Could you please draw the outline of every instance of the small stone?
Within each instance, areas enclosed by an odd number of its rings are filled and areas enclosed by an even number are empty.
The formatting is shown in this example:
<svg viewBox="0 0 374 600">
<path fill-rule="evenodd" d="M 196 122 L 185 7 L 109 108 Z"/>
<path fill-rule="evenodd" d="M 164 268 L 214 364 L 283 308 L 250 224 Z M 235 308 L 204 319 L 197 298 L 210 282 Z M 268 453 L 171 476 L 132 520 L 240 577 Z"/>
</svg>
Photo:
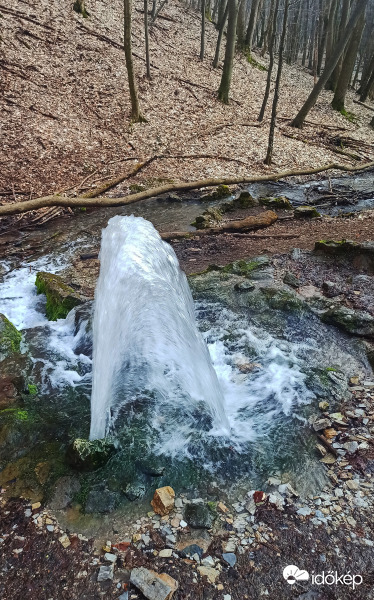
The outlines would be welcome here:
<svg viewBox="0 0 374 600">
<path fill-rule="evenodd" d="M 319 402 L 319 407 L 323 412 L 328 410 L 329 406 L 329 403 L 326 401 L 323 401 Z"/>
<path fill-rule="evenodd" d="M 64 548 L 67 548 L 71 543 L 69 537 L 65 534 L 63 534 L 59 539 L 60 542 Z"/>
<path fill-rule="evenodd" d="M 359 488 L 359 483 L 357 481 L 353 480 L 347 480 L 346 483 L 347 487 L 351 490 L 358 490 Z"/>
<path fill-rule="evenodd" d="M 130 582 L 141 591 L 144 596 L 149 600 L 170 600 L 178 587 L 178 582 L 168 575 L 164 573 L 160 574 L 142 567 L 136 568 L 131 571 Z"/>
<path fill-rule="evenodd" d="M 349 379 L 349 383 L 351 386 L 355 386 L 359 385 L 359 378 L 358 376 L 354 376 Z"/>
<path fill-rule="evenodd" d="M 311 507 L 301 507 L 301 508 L 297 510 L 297 514 L 298 514 L 302 516 L 309 516 L 312 512 L 310 508 Z"/>
<path fill-rule="evenodd" d="M 54 530 L 54 526 L 52 525 L 47 525 L 46 528 L 49 532 L 53 532 Z"/>
<path fill-rule="evenodd" d="M 233 568 L 236 563 L 237 559 L 236 560 L 236 555 L 233 553 L 223 553 L 222 557 L 225 562 L 227 562 Z"/>
<path fill-rule="evenodd" d="M 172 556 L 173 550 L 171 549 L 162 549 L 159 553 L 159 557 L 162 558 L 168 558 Z"/>
<path fill-rule="evenodd" d="M 114 563 L 116 562 L 117 558 L 115 554 L 110 553 L 106 552 L 104 556 L 104 559 L 109 562 Z"/>
<path fill-rule="evenodd" d="M 196 544 L 191 544 L 183 548 L 180 552 L 180 554 L 182 558 L 189 558 L 196 554 L 201 558 L 204 552 L 204 551 L 201 547 Z"/>
<path fill-rule="evenodd" d="M 100 567 L 97 579 L 98 582 L 101 582 L 109 580 L 113 580 L 114 572 L 114 564 L 110 564 L 112 565 L 103 565 Z"/>
<path fill-rule="evenodd" d="M 151 504 L 155 513 L 159 514 L 163 516 L 168 514 L 174 507 L 175 492 L 170 486 L 166 486 L 156 490 Z"/>
<path fill-rule="evenodd" d="M 41 503 L 40 502 L 36 502 L 31 505 L 31 509 L 32 511 L 36 510 L 41 507 Z"/>
<path fill-rule="evenodd" d="M 336 459 L 334 455 L 330 453 L 328 453 L 319 461 L 326 464 L 334 464 L 336 461 Z"/>
<path fill-rule="evenodd" d="M 325 429 L 331 426 L 331 422 L 330 420 L 326 418 L 327 419 L 318 419 L 315 421 L 314 421 L 312 425 L 314 430 L 317 432 Z"/>
<path fill-rule="evenodd" d="M 236 550 L 236 543 L 235 539 L 231 538 L 226 542 L 226 543 L 224 547 L 224 552 L 227 553 L 234 553 Z"/>
<path fill-rule="evenodd" d="M 183 502 L 181 498 L 176 498 L 175 501 L 175 507 L 178 508 L 182 508 L 183 506 Z"/>
<path fill-rule="evenodd" d="M 205 528 L 209 529 L 212 524 L 212 516 L 207 506 L 203 504 L 191 504 L 186 505 L 185 512 L 185 518 L 187 522 L 191 527 L 196 528 Z"/>
<path fill-rule="evenodd" d="M 351 441 L 343 444 L 343 448 L 345 449 L 351 454 L 355 453 L 358 449 L 358 443 L 355 441 Z"/>
<path fill-rule="evenodd" d="M 214 559 L 210 556 L 208 556 L 201 560 L 201 564 L 204 566 L 209 567 L 214 567 L 215 565 Z"/>
<path fill-rule="evenodd" d="M 187 527 L 187 522 L 183 520 L 181 520 L 179 524 L 180 526 L 180 527 L 184 528 Z"/>
<path fill-rule="evenodd" d="M 231 600 L 232 598 L 233 597 L 229 594 L 224 594 L 223 599 L 224 600 Z"/>
<path fill-rule="evenodd" d="M 200 566 L 199 565 L 198 570 L 201 576 L 206 576 L 208 580 L 211 584 L 214 584 L 216 580 L 219 575 L 219 571 L 216 569 L 210 567 Z"/>
</svg>

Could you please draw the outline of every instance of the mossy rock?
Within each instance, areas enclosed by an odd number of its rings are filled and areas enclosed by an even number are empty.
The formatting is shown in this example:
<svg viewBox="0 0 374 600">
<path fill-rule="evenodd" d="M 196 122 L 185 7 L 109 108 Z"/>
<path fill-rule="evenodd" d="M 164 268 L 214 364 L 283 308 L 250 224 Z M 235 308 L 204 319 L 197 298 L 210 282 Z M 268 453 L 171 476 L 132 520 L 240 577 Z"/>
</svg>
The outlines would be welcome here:
<svg viewBox="0 0 374 600">
<path fill-rule="evenodd" d="M 280 196 L 282 197 L 268 197 L 270 198 L 265 197 L 260 199 L 259 202 L 262 205 L 272 209 L 279 209 L 292 210 L 293 208 L 292 204 L 291 203 L 285 196 Z"/>
<path fill-rule="evenodd" d="M 0 313 L 0 361 L 2 361 L 14 354 L 19 353 L 20 351 L 21 334 L 8 319 L 4 315 Z"/>
<path fill-rule="evenodd" d="M 259 201 L 252 196 L 248 191 L 242 191 L 239 196 L 233 200 L 231 204 L 232 204 L 231 209 L 240 208 L 242 209 L 254 207 L 259 205 Z"/>
<path fill-rule="evenodd" d="M 315 242 L 314 252 L 334 255 L 338 255 L 352 252 L 356 252 L 360 247 L 360 245 L 353 241 L 349 240 L 342 240 L 338 241 L 332 240 L 322 240 Z"/>
<path fill-rule="evenodd" d="M 374 317 L 370 314 L 364 311 L 356 311 L 344 306 L 339 306 L 332 308 L 322 315 L 322 321 L 333 324 L 351 334 L 374 339 Z"/>
<path fill-rule="evenodd" d="M 266 298 L 267 302 L 270 308 L 285 311 L 302 311 L 306 309 L 306 305 L 304 301 L 299 298 L 295 293 L 289 290 L 269 287 L 261 288 L 262 293 Z"/>
<path fill-rule="evenodd" d="M 321 216 L 319 212 L 317 211 L 315 207 L 311 206 L 300 206 L 295 209 L 294 213 L 294 217 L 298 219 L 308 219 L 317 218 Z"/>
<path fill-rule="evenodd" d="M 67 454 L 67 462 L 73 467 L 80 470 L 95 470 L 105 465 L 114 454 L 116 450 L 114 443 L 111 439 L 101 439 L 91 441 L 79 438 L 74 440 L 68 449 Z"/>
<path fill-rule="evenodd" d="M 67 314 L 76 306 L 82 304 L 83 301 L 79 294 L 72 288 L 63 282 L 62 278 L 59 276 L 54 274 L 43 272 L 38 272 L 35 283 L 38 294 L 45 294 L 47 299 L 46 308 L 46 315 L 48 319 L 54 321 L 61 318 L 66 318 Z"/>
<path fill-rule="evenodd" d="M 190 224 L 198 229 L 205 229 L 214 226 L 222 220 L 222 212 L 219 208 L 211 207 L 205 211 L 202 215 L 198 216 L 196 220 Z"/>
<path fill-rule="evenodd" d="M 211 194 L 205 195 L 201 197 L 201 200 L 215 200 L 224 198 L 230 196 L 231 194 L 230 188 L 226 185 L 219 185 Z"/>
<path fill-rule="evenodd" d="M 268 266 L 270 263 L 270 259 L 266 256 L 260 256 L 250 260 L 239 260 L 229 264 L 222 268 L 223 273 L 227 273 L 249 277 L 253 271 Z"/>
</svg>

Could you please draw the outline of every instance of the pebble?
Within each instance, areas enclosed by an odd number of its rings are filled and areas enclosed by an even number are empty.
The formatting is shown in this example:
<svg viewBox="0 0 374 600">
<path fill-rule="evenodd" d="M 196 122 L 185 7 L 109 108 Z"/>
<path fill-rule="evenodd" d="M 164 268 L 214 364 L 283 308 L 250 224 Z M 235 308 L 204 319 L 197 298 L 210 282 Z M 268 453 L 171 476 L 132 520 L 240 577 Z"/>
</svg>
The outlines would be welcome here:
<svg viewBox="0 0 374 600">
<path fill-rule="evenodd" d="M 159 552 L 159 557 L 162 558 L 168 558 L 172 556 L 172 549 L 164 549 Z"/>
<path fill-rule="evenodd" d="M 223 560 L 227 563 L 233 568 L 237 561 L 236 556 L 234 553 L 223 553 L 222 556 Z"/>
<path fill-rule="evenodd" d="M 98 583 L 99 582 L 110 580 L 113 580 L 114 570 L 114 565 L 113 563 L 110 565 L 104 565 L 100 567 L 97 579 Z"/>
<path fill-rule="evenodd" d="M 312 511 L 309 506 L 308 508 L 307 506 L 305 507 L 301 507 L 301 508 L 297 510 L 297 514 L 301 515 L 302 516 L 309 516 L 312 512 Z"/>
<path fill-rule="evenodd" d="M 52 525 L 47 525 L 46 528 L 49 532 L 53 532 L 54 530 L 54 526 Z"/>
<path fill-rule="evenodd" d="M 109 562 L 114 563 L 116 562 L 117 558 L 115 554 L 110 553 L 106 552 L 104 556 L 104 559 Z"/>
<path fill-rule="evenodd" d="M 181 525 L 179 526 L 183 528 L 187 527 L 187 522 L 183 520 L 181 520 L 179 525 Z"/>
</svg>

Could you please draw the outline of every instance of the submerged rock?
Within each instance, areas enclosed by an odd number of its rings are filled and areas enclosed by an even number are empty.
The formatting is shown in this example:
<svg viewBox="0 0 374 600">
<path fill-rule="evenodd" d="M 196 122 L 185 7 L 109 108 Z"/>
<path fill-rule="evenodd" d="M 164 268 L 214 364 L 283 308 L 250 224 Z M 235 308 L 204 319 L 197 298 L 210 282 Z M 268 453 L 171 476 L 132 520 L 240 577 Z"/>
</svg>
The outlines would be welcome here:
<svg viewBox="0 0 374 600">
<path fill-rule="evenodd" d="M 72 308 L 82 303 L 83 301 L 80 295 L 72 288 L 63 282 L 62 278 L 59 276 L 54 274 L 43 272 L 38 272 L 35 283 L 38 294 L 45 294 L 47 300 L 46 307 L 46 315 L 49 320 L 56 320 L 60 318 L 65 318 Z"/>
<path fill-rule="evenodd" d="M 17 330 L 14 326 L 4 315 L 0 313 L 0 361 L 2 361 L 14 354 L 20 352 L 21 333 Z"/>
<path fill-rule="evenodd" d="M 114 510 L 116 506 L 118 497 L 117 494 L 106 489 L 96 489 L 90 491 L 87 496 L 85 507 L 85 512 L 89 514 L 93 513 L 97 513 L 106 514 Z"/>
<path fill-rule="evenodd" d="M 194 528 L 204 528 L 209 529 L 212 525 L 212 516 L 210 511 L 208 507 L 204 504 L 187 504 L 184 515 L 186 522 L 187 520 L 188 525 Z"/>
<path fill-rule="evenodd" d="M 154 496 L 151 502 L 154 512 L 163 516 L 169 513 L 174 507 L 175 492 L 170 486 L 166 486 L 161 488 L 156 489 Z"/>
<path fill-rule="evenodd" d="M 94 470 L 103 466 L 116 451 L 116 448 L 113 441 L 108 438 L 90 441 L 85 439 L 78 439 L 80 438 L 74 440 L 68 449 L 67 455 L 67 459 L 70 465 L 79 470 Z"/>
<path fill-rule="evenodd" d="M 80 490 L 81 486 L 77 477 L 71 476 L 64 476 L 56 481 L 50 506 L 54 510 L 61 510 L 66 508 L 70 504 L 74 497 Z"/>
</svg>

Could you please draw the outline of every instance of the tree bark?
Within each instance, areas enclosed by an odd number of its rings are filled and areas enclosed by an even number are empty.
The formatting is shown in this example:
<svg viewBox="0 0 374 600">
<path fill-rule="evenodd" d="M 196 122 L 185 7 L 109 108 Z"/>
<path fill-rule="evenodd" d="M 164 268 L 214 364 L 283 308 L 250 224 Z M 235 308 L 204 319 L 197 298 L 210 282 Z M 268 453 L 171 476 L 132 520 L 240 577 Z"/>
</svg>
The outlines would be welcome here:
<svg viewBox="0 0 374 600">
<path fill-rule="evenodd" d="M 273 13 L 272 15 L 273 19 L 271 27 L 272 28 L 270 44 L 269 49 L 270 54 L 270 58 L 267 76 L 267 81 L 266 88 L 262 105 L 258 119 L 259 122 L 262 122 L 267 104 L 270 92 L 271 83 L 271 79 L 274 63 L 274 50 L 277 31 L 277 20 L 279 5 L 280 0 L 276 0 L 276 5 L 272 7 L 273 9 Z"/>
<path fill-rule="evenodd" d="M 200 58 L 201 62 L 204 58 L 205 50 L 205 0 L 201 0 L 201 35 L 200 54 Z"/>
<path fill-rule="evenodd" d="M 229 101 L 229 93 L 230 89 L 235 51 L 237 17 L 238 13 L 237 8 L 237 0 L 228 0 L 228 23 L 225 56 L 221 81 L 218 93 L 218 98 L 227 105 Z"/>
<path fill-rule="evenodd" d="M 362 82 L 359 90 L 360 96 L 360 101 L 364 102 L 366 101 L 370 91 L 370 89 L 373 84 L 374 78 L 373 80 L 374 74 L 374 52 L 367 70 L 366 76 Z"/>
<path fill-rule="evenodd" d="M 294 127 L 302 128 L 304 122 L 311 109 L 313 108 L 319 95 L 339 61 L 345 49 L 348 42 L 350 33 L 352 32 L 361 16 L 365 11 L 368 0 L 359 0 L 359 2 L 355 5 L 348 23 L 339 42 L 336 47 L 334 52 L 325 66 L 325 68 L 321 76 L 314 87 L 308 98 L 291 124 Z"/>
<path fill-rule="evenodd" d="M 257 18 L 259 5 L 261 0 L 252 0 L 250 15 L 246 35 L 245 44 L 251 54 L 252 49 L 253 39 Z"/>
<path fill-rule="evenodd" d="M 343 0 L 342 10 L 341 17 L 339 25 L 339 30 L 337 39 L 337 43 L 341 42 L 346 36 L 351 34 L 351 31 L 344 33 L 348 22 L 350 6 L 350 0 Z M 337 62 L 327 81 L 326 80 L 325 88 L 332 91 L 335 91 L 336 86 L 340 73 L 342 63 L 343 53 L 342 53 Z M 334 52 L 334 49 L 332 49 L 332 56 Z"/>
<path fill-rule="evenodd" d="M 140 112 L 136 82 L 132 57 L 131 30 L 131 15 L 132 7 L 131 0 L 124 0 L 124 46 L 126 63 L 131 103 L 131 122 L 143 122 L 144 118 Z"/>
<path fill-rule="evenodd" d="M 336 87 L 334 97 L 331 104 L 334 109 L 338 111 L 343 111 L 345 107 L 345 100 L 349 85 L 352 76 L 363 31 L 365 24 L 365 12 L 362 13 L 358 22 L 352 33 L 345 55 Z"/>
<path fill-rule="evenodd" d="M 217 68 L 219 60 L 220 50 L 223 34 L 228 14 L 228 2 L 226 2 L 226 4 L 225 9 L 223 13 L 221 22 L 219 26 L 219 30 L 216 48 L 215 52 L 215 56 L 212 64 L 213 68 Z"/>
<path fill-rule="evenodd" d="M 273 100 L 271 121 L 270 126 L 269 139 L 267 153 L 264 163 L 270 165 L 272 161 L 275 128 L 280 85 L 283 63 L 283 56 L 287 29 L 288 13 L 290 0 L 285 0 L 283 24 L 278 59 L 278 67 Z"/>
<path fill-rule="evenodd" d="M 146 69 L 147 77 L 150 81 L 151 77 L 150 66 L 149 45 L 148 19 L 148 0 L 144 0 L 144 23 L 145 39 L 146 61 Z"/>
</svg>

